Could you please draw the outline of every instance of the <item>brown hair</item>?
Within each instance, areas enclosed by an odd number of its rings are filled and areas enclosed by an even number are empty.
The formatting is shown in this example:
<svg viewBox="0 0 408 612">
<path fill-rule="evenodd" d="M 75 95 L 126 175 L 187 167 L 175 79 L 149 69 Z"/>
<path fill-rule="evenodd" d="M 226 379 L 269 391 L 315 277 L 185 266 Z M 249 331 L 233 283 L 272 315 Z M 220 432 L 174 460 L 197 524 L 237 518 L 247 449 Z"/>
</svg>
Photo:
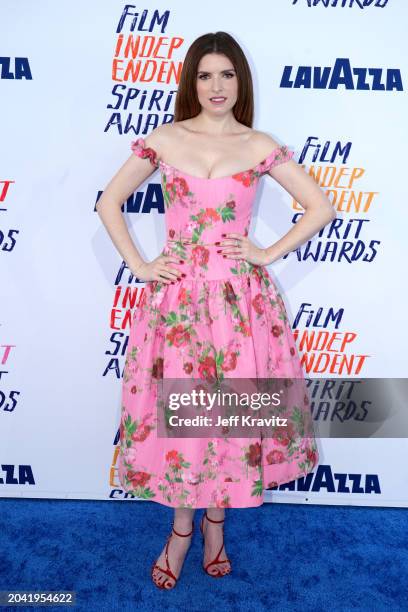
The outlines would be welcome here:
<svg viewBox="0 0 408 612">
<path fill-rule="evenodd" d="M 236 120 L 248 127 L 252 127 L 254 110 L 252 78 L 249 65 L 242 49 L 232 36 L 225 32 L 219 31 L 214 33 L 207 33 L 197 38 L 191 45 L 188 50 L 184 61 L 175 102 L 174 122 L 180 121 L 194 117 L 200 113 L 201 108 L 197 95 L 196 84 L 198 65 L 202 57 L 209 53 L 218 53 L 227 56 L 234 66 L 238 80 L 238 91 L 237 100 L 232 110 Z"/>
</svg>

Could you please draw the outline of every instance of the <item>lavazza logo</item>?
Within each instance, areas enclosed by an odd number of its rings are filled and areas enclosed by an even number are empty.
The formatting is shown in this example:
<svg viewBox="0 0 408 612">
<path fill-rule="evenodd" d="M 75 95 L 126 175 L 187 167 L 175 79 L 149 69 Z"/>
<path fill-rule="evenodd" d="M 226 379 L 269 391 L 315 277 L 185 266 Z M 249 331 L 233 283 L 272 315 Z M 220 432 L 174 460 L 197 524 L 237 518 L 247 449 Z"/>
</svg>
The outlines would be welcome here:
<svg viewBox="0 0 408 612">
<path fill-rule="evenodd" d="M 297 480 L 271 488 L 281 490 L 292 490 L 314 492 L 325 491 L 328 493 L 370 494 L 381 494 L 381 489 L 378 474 L 343 473 L 335 472 L 333 473 L 330 465 L 319 465 L 313 472 Z"/>
<path fill-rule="evenodd" d="M 395 68 L 381 68 L 353 67 L 348 58 L 337 58 L 333 66 L 298 66 L 297 68 L 293 66 L 285 66 L 283 72 L 280 87 L 285 88 L 330 89 L 337 89 L 341 87 L 352 90 L 394 91 L 392 90 L 403 91 L 402 79 L 400 70 Z"/>
</svg>

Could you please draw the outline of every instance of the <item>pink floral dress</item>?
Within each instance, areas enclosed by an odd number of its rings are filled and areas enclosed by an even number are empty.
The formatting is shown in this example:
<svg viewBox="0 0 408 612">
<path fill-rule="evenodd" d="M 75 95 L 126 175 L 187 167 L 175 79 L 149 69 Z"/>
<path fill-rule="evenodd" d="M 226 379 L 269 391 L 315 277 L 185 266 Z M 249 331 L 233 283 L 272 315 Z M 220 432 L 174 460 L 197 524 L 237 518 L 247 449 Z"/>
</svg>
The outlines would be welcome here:
<svg viewBox="0 0 408 612">
<path fill-rule="evenodd" d="M 223 240 L 222 234 L 232 232 L 248 235 L 253 204 L 260 179 L 273 167 L 291 159 L 294 153 L 285 146 L 277 147 L 255 167 L 230 176 L 210 178 L 192 176 L 160 160 L 152 148 L 147 147 L 142 137 L 131 143 L 132 152 L 159 168 L 165 207 L 166 241 L 162 253 L 180 255 L 186 263 L 171 265 L 187 275 L 173 284 L 147 280 L 140 303 L 133 316 L 123 374 L 118 470 L 121 486 L 136 497 L 158 502 L 167 506 L 196 508 L 213 507 L 252 507 L 262 505 L 264 490 L 305 476 L 313 470 L 319 459 L 315 438 L 304 424 L 312 418 L 307 393 L 289 411 L 289 422 L 284 434 L 273 437 L 197 437 L 193 438 L 159 437 L 157 425 L 157 383 L 165 378 L 178 379 L 189 377 L 206 381 L 227 377 L 242 378 L 295 378 L 305 380 L 283 299 L 265 267 L 253 265 L 245 260 L 224 257 L 215 243 Z"/>
</svg>

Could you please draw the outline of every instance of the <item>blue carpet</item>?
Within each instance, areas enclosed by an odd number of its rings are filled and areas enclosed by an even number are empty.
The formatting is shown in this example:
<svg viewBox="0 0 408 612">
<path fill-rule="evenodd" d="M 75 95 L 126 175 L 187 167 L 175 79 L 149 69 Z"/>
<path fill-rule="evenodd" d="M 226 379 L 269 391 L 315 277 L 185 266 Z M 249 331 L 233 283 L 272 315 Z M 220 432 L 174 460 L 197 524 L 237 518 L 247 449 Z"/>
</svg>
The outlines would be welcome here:
<svg viewBox="0 0 408 612">
<path fill-rule="evenodd" d="M 226 509 L 225 534 L 228 554 L 232 562 L 233 573 L 225 578 L 213 579 L 201 570 L 201 543 L 198 525 L 203 510 L 197 510 L 195 516 L 195 533 L 177 586 L 171 591 L 160 591 L 150 582 L 150 566 L 161 550 L 171 527 L 173 509 L 151 502 L 126 502 L 18 499 L 2 498 L 0 517 L 0 590 L 17 589 L 22 590 L 75 591 L 77 599 L 75 610 L 98 611 L 168 610 L 173 611 L 279 611 L 408 611 L 408 554 L 407 515 L 405 509 L 369 508 L 268 503 L 256 509 Z M 67 606 L 14 607 L 1 610 L 70 610 Z"/>
</svg>

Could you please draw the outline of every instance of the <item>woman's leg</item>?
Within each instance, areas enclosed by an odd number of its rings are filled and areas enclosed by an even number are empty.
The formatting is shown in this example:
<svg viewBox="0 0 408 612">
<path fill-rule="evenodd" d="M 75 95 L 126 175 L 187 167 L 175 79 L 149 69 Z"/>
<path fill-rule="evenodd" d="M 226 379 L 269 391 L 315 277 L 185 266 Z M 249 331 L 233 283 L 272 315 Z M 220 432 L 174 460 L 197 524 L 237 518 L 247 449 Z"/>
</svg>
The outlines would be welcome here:
<svg viewBox="0 0 408 612">
<path fill-rule="evenodd" d="M 205 542 L 204 555 L 203 561 L 205 565 L 216 558 L 222 544 L 223 538 L 223 530 L 224 522 L 214 523 L 203 517 L 203 530 Z M 214 574 L 221 573 L 225 574 L 231 570 L 231 566 L 229 562 L 221 562 L 227 558 L 225 547 L 224 545 L 218 558 L 220 562 L 215 564 L 211 565 L 208 569 L 209 572 Z M 208 508 L 207 513 L 208 517 L 213 520 L 220 521 L 225 518 L 225 508 Z"/>
<path fill-rule="evenodd" d="M 184 560 L 185 556 L 190 545 L 192 536 L 180 537 L 172 532 L 168 549 L 168 561 L 172 572 L 178 579 Z M 192 529 L 192 522 L 194 515 L 195 509 L 183 508 L 175 508 L 174 517 L 174 528 L 178 533 L 185 534 L 189 533 Z M 176 582 L 172 578 L 155 567 L 153 574 L 154 581 L 159 584 L 168 583 L 167 588 L 172 588 Z M 165 546 L 156 562 L 161 567 L 166 569 Z"/>
</svg>

